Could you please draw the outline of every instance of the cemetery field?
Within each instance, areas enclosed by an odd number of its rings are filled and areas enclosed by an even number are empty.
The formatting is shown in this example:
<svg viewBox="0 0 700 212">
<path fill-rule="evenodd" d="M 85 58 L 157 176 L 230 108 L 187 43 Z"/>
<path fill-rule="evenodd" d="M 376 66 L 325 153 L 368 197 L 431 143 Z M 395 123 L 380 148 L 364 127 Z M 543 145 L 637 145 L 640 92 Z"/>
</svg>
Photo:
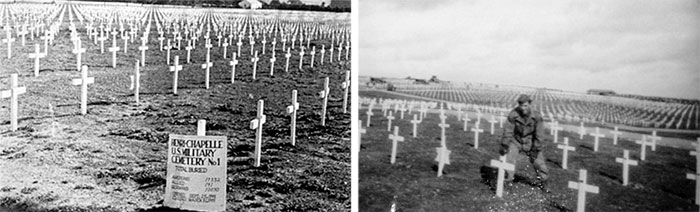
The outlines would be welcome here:
<svg viewBox="0 0 700 212">
<path fill-rule="evenodd" d="M 128 44 L 128 52 L 118 51 L 117 68 L 112 67 L 112 54 L 106 48 L 112 46 L 112 35 L 105 44 L 105 53 L 100 53 L 100 45 L 82 33 L 82 47 L 87 49 L 81 64 L 89 66 L 89 76 L 95 79 L 89 86 L 87 115 L 80 115 L 80 86 L 71 85 L 71 80 L 80 77 L 68 27 L 68 18 L 64 20 L 47 57 L 41 59 L 39 77 L 33 77 L 33 60 L 25 55 L 33 51 L 35 43 L 44 44 L 38 38 L 22 47 L 17 41 L 13 45 L 13 55 L 9 59 L 4 55 L 7 45 L 0 45 L 0 84 L 4 91 L 12 73 L 19 73 L 19 85 L 28 87 L 26 93 L 19 97 L 19 130 L 10 132 L 10 103 L 0 100 L 0 210 L 55 211 L 132 211 L 171 210 L 162 206 L 166 180 L 167 143 L 169 134 L 196 135 L 198 120 L 206 120 L 206 135 L 228 137 L 227 198 L 227 211 L 260 211 L 313 210 L 320 208 L 333 211 L 350 209 L 350 113 L 343 113 L 343 87 L 346 71 L 350 70 L 349 60 L 336 60 L 320 64 L 318 54 L 314 66 L 310 67 L 309 55 L 304 60 L 303 70 L 299 70 L 299 48 L 292 51 L 288 73 L 284 71 L 285 52 L 278 40 L 275 76 L 270 75 L 270 45 L 257 65 L 257 78 L 253 80 L 250 47 L 245 41 L 236 69 L 235 82 L 231 84 L 231 54 L 237 50 L 235 44 L 228 47 L 228 58 L 223 59 L 223 47 L 218 47 L 216 36 L 212 38 L 210 88 L 206 90 L 204 70 L 200 66 L 205 61 L 206 51 L 201 36 L 191 54 L 192 63 L 186 64 L 185 39 L 181 50 L 172 47 L 170 66 L 177 54 L 183 67 L 179 75 L 178 95 L 172 93 L 173 75 L 166 63 L 166 50 L 159 51 L 155 22 L 162 21 L 154 10 L 149 12 L 147 22 L 153 22 L 148 44 L 145 66 L 141 67 L 140 103 L 136 105 L 130 84 L 136 61 L 141 59 L 140 40 Z M 263 129 L 261 166 L 254 167 L 255 130 L 250 129 L 250 121 L 256 118 L 258 100 L 264 100 L 264 114 L 268 117 Z M 290 116 L 285 110 L 291 103 L 292 90 L 297 90 L 299 106 L 296 124 L 296 146 L 292 146 L 290 139 Z M 320 124 L 323 101 L 318 95 L 327 76 L 331 82 L 326 125 Z M 310 40 L 310 46 L 332 45 L 330 38 Z M 123 40 L 118 38 L 118 46 L 123 48 Z M 74 21 L 79 30 L 84 25 Z"/>
<path fill-rule="evenodd" d="M 463 132 L 463 121 L 458 121 L 456 116 L 449 115 L 445 122 L 451 126 L 446 129 L 447 148 L 452 151 L 449 155 L 450 164 L 445 165 L 443 175 L 437 178 L 436 148 L 440 147 L 441 128 L 437 125 L 441 122 L 437 113 L 429 113 L 417 127 L 417 137 L 412 137 L 413 124 L 409 123 L 413 116 L 407 113 L 402 120 L 397 112 L 393 114 L 396 118 L 392 123 L 392 133 L 387 130 L 388 119 L 384 117 L 380 107 L 376 105 L 370 127 L 365 127 L 367 106 L 358 110 L 366 133 L 361 135 L 362 147 L 359 156 L 359 187 L 360 197 L 359 206 L 361 211 L 386 211 L 395 206 L 398 211 L 575 211 L 577 202 L 577 190 L 568 188 L 568 181 L 577 182 L 580 168 L 589 171 L 587 184 L 599 187 L 599 193 L 586 193 L 586 211 L 697 211 L 699 207 L 694 204 L 695 192 L 695 181 L 686 179 L 686 173 L 695 173 L 695 156 L 690 156 L 689 151 L 656 145 L 656 152 L 647 147 L 645 161 L 640 161 L 640 146 L 633 141 L 622 139 L 614 146 L 611 137 L 601 138 L 598 152 L 593 151 L 593 136 L 586 135 L 582 141 L 577 133 L 559 132 L 560 145 L 564 137 L 568 137 L 570 145 L 576 150 L 568 153 L 568 169 L 562 169 L 562 150 L 557 147 L 549 130 L 545 130 L 545 155 L 550 177 L 548 188 L 552 193 L 544 193 L 533 185 L 536 175 L 527 157 L 521 154 L 516 165 L 516 181 L 511 184 L 506 183 L 502 199 L 495 195 L 495 182 L 497 170 L 489 166 L 491 159 L 498 159 L 499 154 L 501 129 L 496 123 L 494 135 L 490 135 L 490 125 L 484 117 L 479 127 L 485 131 L 479 135 L 479 149 L 474 149 L 474 132 Z M 631 159 L 638 160 L 638 165 L 629 167 L 629 185 L 622 186 L 622 163 L 615 163 L 615 158 L 623 157 L 623 150 L 629 150 Z M 393 134 L 393 126 L 399 126 L 399 135 L 404 137 L 404 141 L 397 144 L 396 162 L 392 165 L 390 161 L 392 144 L 388 134 Z M 467 127 L 473 128 L 475 121 L 473 116 Z"/>
</svg>

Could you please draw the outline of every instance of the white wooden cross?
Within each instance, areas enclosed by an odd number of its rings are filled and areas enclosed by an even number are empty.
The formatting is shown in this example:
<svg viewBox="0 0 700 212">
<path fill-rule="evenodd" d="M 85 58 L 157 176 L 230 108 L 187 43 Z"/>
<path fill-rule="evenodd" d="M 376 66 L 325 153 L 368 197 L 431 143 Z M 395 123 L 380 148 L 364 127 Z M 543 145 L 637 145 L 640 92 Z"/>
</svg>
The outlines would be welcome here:
<svg viewBox="0 0 700 212">
<path fill-rule="evenodd" d="M 299 53 L 300 58 L 299 59 L 299 70 L 302 70 L 303 60 L 303 58 L 305 54 L 304 47 L 302 46 Z"/>
<path fill-rule="evenodd" d="M 656 150 L 656 145 L 658 140 L 659 142 L 661 139 L 661 137 L 657 136 L 656 131 L 652 131 L 652 135 L 647 137 L 651 140 L 652 144 L 651 145 L 651 150 L 654 151 Z"/>
<path fill-rule="evenodd" d="M 321 61 L 320 59 L 321 63 L 319 64 L 323 65 L 324 61 L 324 56 L 326 51 L 325 49 L 325 45 L 322 45 L 322 48 L 320 52 L 321 54 Z"/>
<path fill-rule="evenodd" d="M 81 103 L 80 108 L 82 116 L 83 115 L 87 114 L 87 103 L 88 85 L 94 83 L 94 77 L 88 77 L 88 66 L 84 65 L 83 64 L 81 74 L 81 78 L 75 79 L 72 80 L 72 85 L 80 85 L 81 87 Z"/>
<path fill-rule="evenodd" d="M 391 131 L 392 121 L 392 120 L 396 119 L 395 118 L 392 113 L 392 111 L 389 111 L 389 115 L 386 117 L 388 121 L 387 126 L 387 131 Z"/>
<path fill-rule="evenodd" d="M 629 150 L 624 150 L 623 153 L 623 158 L 616 158 L 616 162 L 618 163 L 622 163 L 623 169 L 623 181 L 622 185 L 625 186 L 627 186 L 629 181 L 629 166 L 632 165 L 636 166 L 639 163 L 635 160 L 631 160 L 629 157 Z"/>
<path fill-rule="evenodd" d="M 469 118 L 468 113 L 464 113 L 464 117 L 462 118 L 463 124 L 463 131 L 467 132 L 468 130 L 468 122 L 472 120 L 470 119 Z"/>
<path fill-rule="evenodd" d="M 145 66 L 145 53 L 147 49 L 148 51 L 148 46 L 146 46 L 147 38 L 147 37 L 141 37 L 142 45 L 137 48 L 141 51 L 141 66 Z"/>
<path fill-rule="evenodd" d="M 498 169 L 497 179 L 496 194 L 497 197 L 502 197 L 503 195 L 503 188 L 504 184 L 505 172 L 506 170 L 513 171 L 515 170 L 515 165 L 513 164 L 507 163 L 506 159 L 506 155 L 501 155 L 499 159 L 500 160 L 491 160 L 489 165 Z"/>
<path fill-rule="evenodd" d="M 563 130 L 563 126 L 562 128 L 558 123 L 559 122 L 554 122 L 550 127 L 553 133 L 554 139 L 554 143 L 557 143 L 558 141 L 558 132 L 561 130 Z"/>
<path fill-rule="evenodd" d="M 128 40 L 131 38 L 128 36 L 122 36 L 122 38 L 124 41 L 124 53 L 127 54 L 128 52 Z"/>
<path fill-rule="evenodd" d="M 6 90 L 0 91 L 0 98 L 10 98 L 10 115 L 11 131 L 17 131 L 18 127 L 18 109 L 19 111 L 18 102 L 18 98 L 20 94 L 26 93 L 26 87 L 19 87 L 18 82 L 18 74 L 11 74 L 10 85 L 10 89 Z"/>
<path fill-rule="evenodd" d="M 274 76 L 274 68 L 276 60 L 276 58 L 275 51 L 272 51 L 272 53 L 271 57 L 269 61 L 270 61 L 270 76 Z"/>
<path fill-rule="evenodd" d="M 417 114 L 414 114 L 413 116 L 413 120 L 412 120 L 409 122 L 413 124 L 413 137 L 417 137 L 417 126 L 421 121 L 417 119 Z"/>
<path fill-rule="evenodd" d="M 179 65 L 179 57 L 177 54 L 174 58 L 174 64 L 173 66 L 169 66 L 169 71 L 174 72 L 173 79 L 173 94 L 177 94 L 178 82 L 178 73 L 183 69 L 183 65 Z"/>
<path fill-rule="evenodd" d="M 640 160 L 645 161 L 646 151 L 646 146 L 650 144 L 647 140 L 647 139 L 646 135 L 642 135 L 642 139 L 640 140 L 636 140 L 635 143 L 641 145 L 640 156 Z"/>
<path fill-rule="evenodd" d="M 102 31 L 100 37 L 97 39 L 100 41 L 101 53 L 102 55 L 104 52 L 104 43 L 108 38 L 104 33 L 104 31 Z"/>
<path fill-rule="evenodd" d="M 444 118 L 438 125 L 441 129 L 441 144 L 443 144 L 443 146 L 446 142 L 446 128 L 449 128 L 450 126 L 450 125 L 445 123 Z"/>
<path fill-rule="evenodd" d="M 583 137 L 586 133 L 586 128 L 584 127 L 584 123 L 582 122 L 580 122 L 579 134 L 581 141 L 583 138 Z"/>
<path fill-rule="evenodd" d="M 163 37 L 163 33 L 162 31 L 158 33 L 161 35 L 157 38 L 159 42 L 160 51 L 164 50 L 163 49 L 163 43 L 165 39 L 165 37 Z"/>
<path fill-rule="evenodd" d="M 614 128 L 614 131 L 611 131 L 610 134 L 613 134 L 613 144 L 616 145 L 617 145 L 618 138 L 619 138 L 622 133 L 623 132 L 618 131 L 618 127 L 616 125 Z"/>
<path fill-rule="evenodd" d="M 133 75 L 130 75 L 130 76 L 132 83 L 131 90 L 134 90 L 134 93 L 135 101 L 138 105 L 140 102 L 139 98 L 140 88 L 140 71 L 139 62 L 140 61 L 136 60 L 135 67 L 135 71 Z"/>
<path fill-rule="evenodd" d="M 240 55 L 241 55 L 241 48 L 242 44 L 241 40 L 241 36 L 238 37 L 238 42 L 236 43 L 237 47 L 237 54 Z"/>
<path fill-rule="evenodd" d="M 35 44 L 35 53 L 32 53 L 28 54 L 28 57 L 34 59 L 34 76 L 37 77 L 38 77 L 40 68 L 39 62 L 40 58 L 42 58 L 46 56 L 46 54 L 45 54 L 40 51 L 40 47 L 39 44 Z"/>
<path fill-rule="evenodd" d="M 601 137 L 605 137 L 605 135 L 599 132 L 599 127 L 596 127 L 595 129 L 595 133 L 590 133 L 590 135 L 594 137 L 594 152 L 596 152 L 598 151 L 599 143 L 599 138 Z"/>
<path fill-rule="evenodd" d="M 579 178 L 578 182 L 570 181 L 568 182 L 568 186 L 569 188 L 578 190 L 577 212 L 583 212 L 585 211 L 585 207 L 586 193 L 595 193 L 595 194 L 599 193 L 599 188 L 596 186 L 594 186 L 587 184 L 587 170 L 583 169 L 581 169 L 579 173 Z"/>
<path fill-rule="evenodd" d="M 297 101 L 297 90 L 293 90 L 292 93 L 292 102 L 286 109 L 287 113 L 291 114 L 291 119 L 290 130 L 292 143 L 293 147 L 295 145 L 296 123 L 297 111 L 299 108 L 299 104 Z"/>
<path fill-rule="evenodd" d="M 686 175 L 687 179 L 694 180 L 696 181 L 695 202 L 696 205 L 700 205 L 700 153 L 700 138 L 698 138 L 696 143 L 692 143 L 695 147 L 695 151 L 690 151 L 690 155 L 695 156 L 696 158 L 696 166 L 695 173 L 687 173 Z"/>
<path fill-rule="evenodd" d="M 108 51 L 112 52 L 112 67 L 115 68 L 116 68 L 116 56 L 117 52 L 121 49 L 117 46 L 117 40 L 116 35 L 119 34 L 115 31 L 114 30 L 111 34 L 113 35 L 113 43 L 112 47 L 108 48 Z"/>
<path fill-rule="evenodd" d="M 399 128 L 400 127 L 396 126 L 394 128 L 394 134 L 390 134 L 389 137 L 390 140 L 392 140 L 392 144 L 391 161 L 390 159 L 391 164 L 394 164 L 397 151 L 397 142 L 403 142 L 405 137 L 399 136 Z"/>
<path fill-rule="evenodd" d="M 194 48 L 195 47 L 191 44 L 193 40 L 189 40 L 188 42 L 188 46 L 185 47 L 186 52 L 187 50 L 186 59 L 187 59 L 186 63 L 190 64 L 190 58 L 191 52 Z"/>
<path fill-rule="evenodd" d="M 229 63 L 230 66 L 232 66 L 231 77 L 231 83 L 233 84 L 235 80 L 236 66 L 239 62 L 237 59 L 237 53 L 233 53 L 232 59 Z"/>
<path fill-rule="evenodd" d="M 316 53 L 315 46 L 313 46 L 311 52 L 310 51 L 311 57 L 311 63 L 310 65 L 313 69 L 314 64 L 315 54 Z"/>
<path fill-rule="evenodd" d="M 568 151 L 575 151 L 575 147 L 571 146 L 569 146 L 569 141 L 568 137 L 564 137 L 563 140 L 564 140 L 564 144 L 563 145 L 561 144 L 557 145 L 557 149 L 558 148 L 563 150 L 562 163 L 562 167 L 563 169 L 567 169 L 568 165 Z"/>
<path fill-rule="evenodd" d="M 441 177 L 443 173 L 444 165 L 448 164 L 449 166 L 450 162 L 449 156 L 451 152 L 452 151 L 448 150 L 446 146 L 443 146 L 436 148 L 437 153 L 437 157 L 435 159 L 436 162 L 438 162 L 438 166 L 437 177 Z"/>
<path fill-rule="evenodd" d="M 370 106 L 366 112 L 367 118 L 367 120 L 366 127 L 370 127 L 371 116 L 373 115 L 372 109 Z"/>
<path fill-rule="evenodd" d="M 165 46 L 166 52 L 166 64 L 169 65 L 170 65 L 170 53 L 173 47 L 173 46 L 170 39 L 167 39 L 167 45 Z"/>
<path fill-rule="evenodd" d="M 5 31 L 6 29 L 6 38 L 2 40 L 4 42 L 2 43 L 7 43 L 7 58 L 11 58 L 12 44 L 15 40 L 16 39 L 12 37 L 10 29 L 6 24 Z"/>
<path fill-rule="evenodd" d="M 50 39 L 52 38 L 48 35 L 48 32 L 45 32 L 45 35 L 40 37 L 40 39 L 44 40 L 44 48 L 45 46 L 44 53 L 47 54 L 48 54 L 48 50 L 49 40 Z"/>
<path fill-rule="evenodd" d="M 267 41 L 265 35 L 262 40 L 262 54 L 264 55 L 266 51 L 266 45 Z"/>
<path fill-rule="evenodd" d="M 345 80 L 341 85 L 344 90 L 343 107 L 343 113 L 347 113 L 348 112 L 347 109 L 348 97 L 350 86 L 351 81 L 350 80 L 350 71 L 346 71 Z M 403 120 L 403 112 L 402 110 L 401 117 Z"/>
<path fill-rule="evenodd" d="M 254 57 L 251 58 L 251 61 L 253 64 L 252 79 L 255 80 L 256 78 L 257 68 L 257 64 L 260 58 L 259 59 L 257 49 L 254 53 Z"/>
<path fill-rule="evenodd" d="M 490 134 L 493 135 L 494 133 L 495 123 L 497 123 L 498 122 L 495 117 L 495 116 L 492 115 L 490 120 L 487 121 L 490 123 Z"/>
<path fill-rule="evenodd" d="M 224 59 L 227 58 L 227 48 L 229 45 L 229 43 L 224 40 L 223 47 L 223 57 Z"/>
<path fill-rule="evenodd" d="M 330 92 L 329 85 L 329 77 L 327 77 L 326 76 L 323 90 L 319 92 L 320 99 L 321 98 L 323 98 L 323 104 L 321 121 L 321 125 L 324 126 L 325 126 L 325 124 L 327 108 L 328 97 Z"/>
<path fill-rule="evenodd" d="M 80 69 L 82 65 L 81 63 L 82 53 L 85 53 L 86 51 L 86 49 L 85 48 L 81 48 L 81 40 L 79 39 L 76 43 L 76 45 L 74 49 L 72 51 L 73 54 L 76 54 L 77 58 L 77 67 L 78 71 Z"/>
<path fill-rule="evenodd" d="M 205 58 L 205 63 L 200 66 L 202 67 L 200 68 L 205 69 L 205 88 L 208 89 L 210 88 L 209 77 L 210 79 L 210 69 L 213 65 L 213 64 L 210 59 L 210 50 L 213 46 L 210 43 L 206 42 L 205 47 L 207 49 L 206 60 Z"/>
<path fill-rule="evenodd" d="M 475 149 L 478 149 L 479 139 L 479 133 L 483 133 L 484 130 L 479 128 L 479 125 L 475 125 L 475 128 L 472 128 L 471 131 L 474 132 L 474 145 Z"/>
<path fill-rule="evenodd" d="M 285 55 L 286 61 L 285 68 L 285 72 L 288 72 L 289 68 L 289 60 L 291 56 L 290 49 L 291 48 L 287 48 L 287 53 Z"/>
<path fill-rule="evenodd" d="M 201 120 L 197 120 L 197 131 L 196 135 L 199 136 L 206 136 L 206 120 L 205 120 L 199 119 Z"/>
<path fill-rule="evenodd" d="M 250 128 L 256 130 L 256 134 L 255 155 L 255 167 L 259 167 L 260 165 L 261 150 L 262 142 L 262 135 L 263 125 L 266 121 L 266 115 L 264 115 L 264 100 L 259 100 L 257 106 L 258 109 L 256 118 L 251 121 Z"/>
<path fill-rule="evenodd" d="M 358 152 L 361 151 L 361 144 L 362 136 L 364 133 L 365 135 L 367 131 L 365 127 L 364 129 L 362 126 L 362 120 L 358 120 L 358 126 L 360 134 L 359 137 L 360 147 L 358 147 Z"/>
</svg>

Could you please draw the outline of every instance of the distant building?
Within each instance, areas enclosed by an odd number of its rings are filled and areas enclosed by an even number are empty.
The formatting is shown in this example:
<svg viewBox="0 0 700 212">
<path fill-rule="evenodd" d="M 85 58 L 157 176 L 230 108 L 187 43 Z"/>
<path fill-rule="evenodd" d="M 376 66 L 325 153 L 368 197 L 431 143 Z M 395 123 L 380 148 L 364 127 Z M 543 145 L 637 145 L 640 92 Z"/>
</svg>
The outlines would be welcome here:
<svg viewBox="0 0 700 212">
<path fill-rule="evenodd" d="M 414 79 L 414 80 L 413 84 L 426 85 L 427 85 L 430 83 L 424 79 Z"/>
<path fill-rule="evenodd" d="M 598 89 L 591 89 L 587 91 L 587 94 L 592 95 L 601 95 L 605 96 L 612 95 L 616 95 L 616 92 L 612 90 Z"/>
<path fill-rule="evenodd" d="M 238 4 L 241 8 L 250 9 L 258 9 L 262 8 L 262 4 L 260 1 L 256 0 L 244 0 L 238 3 Z"/>
<path fill-rule="evenodd" d="M 351 8 L 351 1 L 349 0 L 330 0 L 329 7 L 342 8 Z"/>
</svg>

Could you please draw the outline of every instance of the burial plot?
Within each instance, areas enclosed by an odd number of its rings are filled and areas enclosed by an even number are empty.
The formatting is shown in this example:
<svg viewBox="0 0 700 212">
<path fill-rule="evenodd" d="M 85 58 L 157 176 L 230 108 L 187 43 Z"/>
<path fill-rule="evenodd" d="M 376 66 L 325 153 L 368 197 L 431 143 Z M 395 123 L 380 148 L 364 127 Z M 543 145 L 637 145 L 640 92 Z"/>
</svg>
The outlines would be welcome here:
<svg viewBox="0 0 700 212">
<path fill-rule="evenodd" d="M 501 155 L 498 160 L 491 160 L 490 165 L 493 167 L 498 169 L 496 191 L 496 196 L 498 197 L 502 197 L 503 195 L 503 190 L 506 171 L 506 170 L 513 171 L 515 170 L 515 166 L 514 164 L 510 164 L 506 162 L 506 155 Z"/>
<path fill-rule="evenodd" d="M 569 141 L 568 137 L 564 137 L 564 142 L 563 146 L 562 144 L 557 145 L 557 148 L 562 149 L 563 153 L 562 154 L 562 169 L 567 169 L 568 159 L 568 152 L 571 151 L 575 151 L 575 147 L 571 146 L 569 146 Z"/>
<path fill-rule="evenodd" d="M 263 111 L 264 109 L 264 103 L 263 99 L 258 101 L 257 110 L 257 114 L 256 118 L 251 121 L 250 124 L 250 128 L 254 130 L 256 130 L 255 149 L 254 156 L 255 154 L 255 167 L 259 167 L 260 165 L 261 156 L 262 138 L 263 125 L 266 121 L 266 116 Z"/>
<path fill-rule="evenodd" d="M 631 160 L 629 157 L 629 152 L 628 150 L 624 150 L 623 154 L 623 158 L 616 158 L 615 162 L 616 161 L 618 163 L 622 163 L 623 169 L 622 178 L 623 176 L 623 181 L 622 185 L 625 186 L 627 186 L 629 181 L 629 166 L 632 165 L 636 166 L 638 164 L 636 160 Z"/>
<path fill-rule="evenodd" d="M 291 114 L 290 133 L 291 135 L 292 145 L 295 145 L 296 124 L 297 109 L 298 110 L 299 108 L 299 104 L 297 101 L 297 90 L 293 90 L 292 93 L 292 101 L 291 105 L 287 106 L 287 113 Z"/>
<path fill-rule="evenodd" d="M 451 152 L 452 151 L 448 150 L 446 146 L 442 146 L 437 148 L 436 147 L 437 154 L 437 158 L 436 156 L 435 161 L 439 163 L 438 164 L 437 177 L 441 177 L 443 173 L 444 165 L 449 165 L 450 161 L 449 156 Z"/>
</svg>

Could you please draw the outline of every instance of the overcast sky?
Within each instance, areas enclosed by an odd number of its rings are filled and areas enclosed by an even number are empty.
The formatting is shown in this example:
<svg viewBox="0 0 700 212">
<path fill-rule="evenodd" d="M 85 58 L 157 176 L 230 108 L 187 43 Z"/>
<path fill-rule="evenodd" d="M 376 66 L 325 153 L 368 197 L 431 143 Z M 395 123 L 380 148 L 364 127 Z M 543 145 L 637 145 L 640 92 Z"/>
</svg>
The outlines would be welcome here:
<svg viewBox="0 0 700 212">
<path fill-rule="evenodd" d="M 625 0 L 564 1 L 560 0 L 536 1 L 399 0 L 359 0 L 360 66 L 359 74 L 364 76 L 428 78 L 433 75 L 446 80 L 507 84 L 552 88 L 582 92 L 590 88 L 611 89 L 621 93 L 700 99 L 700 2 L 696 0 L 664 0 L 660 1 L 642 0 L 629 1 Z"/>
</svg>

